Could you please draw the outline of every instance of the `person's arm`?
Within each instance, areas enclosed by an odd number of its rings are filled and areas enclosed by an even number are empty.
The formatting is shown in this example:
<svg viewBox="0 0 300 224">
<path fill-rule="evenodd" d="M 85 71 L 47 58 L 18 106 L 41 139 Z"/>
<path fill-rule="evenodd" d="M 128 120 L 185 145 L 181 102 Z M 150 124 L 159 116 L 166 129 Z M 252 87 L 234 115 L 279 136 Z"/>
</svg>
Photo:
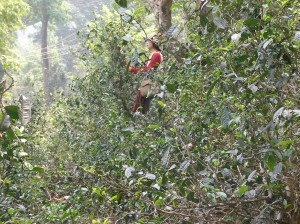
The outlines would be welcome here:
<svg viewBox="0 0 300 224">
<path fill-rule="evenodd" d="M 130 72 L 134 74 L 137 74 L 140 69 L 133 66 L 130 66 L 129 69 Z"/>
<path fill-rule="evenodd" d="M 157 68 L 161 62 L 162 59 L 161 56 L 160 52 L 157 52 L 153 53 L 153 54 L 150 60 L 146 65 L 145 67 L 140 70 L 143 72 L 145 72 L 151 69 L 152 68 Z"/>
</svg>

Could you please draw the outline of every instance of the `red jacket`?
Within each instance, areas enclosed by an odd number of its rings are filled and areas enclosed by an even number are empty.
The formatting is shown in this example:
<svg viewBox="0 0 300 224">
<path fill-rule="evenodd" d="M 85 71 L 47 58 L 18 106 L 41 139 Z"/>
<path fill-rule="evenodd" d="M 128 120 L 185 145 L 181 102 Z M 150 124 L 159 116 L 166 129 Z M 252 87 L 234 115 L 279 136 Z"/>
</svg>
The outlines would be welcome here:
<svg viewBox="0 0 300 224">
<path fill-rule="evenodd" d="M 157 68 L 160 64 L 162 60 L 162 56 L 160 52 L 159 51 L 155 51 L 157 52 L 152 53 L 150 57 L 151 58 L 150 61 L 147 62 L 143 68 L 136 68 L 132 66 L 131 65 L 129 69 L 131 73 L 137 74 L 139 71 L 144 72 L 150 70 L 152 68 Z"/>
</svg>

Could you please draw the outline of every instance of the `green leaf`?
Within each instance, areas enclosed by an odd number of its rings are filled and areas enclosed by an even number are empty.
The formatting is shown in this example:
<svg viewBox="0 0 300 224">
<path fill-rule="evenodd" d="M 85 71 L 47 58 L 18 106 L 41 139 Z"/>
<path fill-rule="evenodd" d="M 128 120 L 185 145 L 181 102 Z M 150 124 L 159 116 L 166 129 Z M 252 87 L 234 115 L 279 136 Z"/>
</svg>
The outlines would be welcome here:
<svg viewBox="0 0 300 224">
<path fill-rule="evenodd" d="M 14 132 L 10 126 L 6 131 L 6 133 L 8 137 L 9 140 L 12 141 L 16 138 L 16 136 Z"/>
<path fill-rule="evenodd" d="M 176 87 L 175 84 L 166 84 L 167 90 L 168 92 L 173 93 L 176 91 Z"/>
<path fill-rule="evenodd" d="M 246 191 L 248 190 L 248 186 L 241 186 L 238 191 L 239 192 L 237 192 L 239 197 L 243 196 Z"/>
<path fill-rule="evenodd" d="M 227 128 L 232 117 L 231 118 L 231 114 L 230 111 L 226 108 L 228 107 L 224 107 L 223 112 L 222 110 L 221 120 L 221 124 L 226 128 Z"/>
<path fill-rule="evenodd" d="M 96 187 L 92 188 L 92 191 L 98 195 L 99 196 L 101 196 L 101 191 L 99 187 Z"/>
<path fill-rule="evenodd" d="M 133 17 L 137 16 L 143 13 L 144 11 L 144 7 L 140 7 L 136 9 L 133 14 Z"/>
<path fill-rule="evenodd" d="M 275 166 L 275 161 L 276 163 L 275 158 L 273 155 L 268 155 L 266 161 L 267 159 L 267 165 L 269 170 L 273 170 Z"/>
<path fill-rule="evenodd" d="M 183 224 L 192 224 L 192 222 L 184 220 L 180 223 Z"/>
<path fill-rule="evenodd" d="M 215 86 L 219 81 L 221 78 L 220 76 L 217 80 L 215 80 L 213 84 L 212 83 L 207 93 L 206 94 L 206 99 L 208 102 L 209 97 L 213 90 Z"/>
<path fill-rule="evenodd" d="M 11 106 L 6 106 L 5 109 L 6 113 L 13 119 L 19 119 L 19 107 L 15 105 L 9 105 Z"/>
<path fill-rule="evenodd" d="M 171 6 L 171 10 L 178 8 L 180 5 L 179 3 L 173 3 Z"/>
<path fill-rule="evenodd" d="M 123 194 L 124 193 L 118 193 L 118 194 L 113 196 L 113 197 L 110 198 L 110 201 L 119 201 L 121 198 Z"/>
<path fill-rule="evenodd" d="M 41 167 L 34 167 L 32 170 L 32 171 L 37 172 L 44 173 L 44 169 Z"/>
<path fill-rule="evenodd" d="M 254 18 L 251 18 L 246 20 L 245 19 L 244 24 L 249 27 L 258 26 L 259 24 L 259 20 Z"/>
<path fill-rule="evenodd" d="M 286 148 L 292 144 L 294 142 L 291 140 L 285 140 L 280 142 L 279 142 L 275 145 L 278 146 L 282 146 Z"/>
<path fill-rule="evenodd" d="M 201 15 L 200 18 L 200 23 L 202 27 L 205 27 L 209 22 L 208 18 L 205 16 Z"/>
<path fill-rule="evenodd" d="M 161 127 L 158 125 L 150 125 L 149 124 L 148 129 L 159 129 Z"/>
<path fill-rule="evenodd" d="M 162 107 L 165 107 L 165 104 L 161 101 L 157 101 L 158 105 Z"/>
<path fill-rule="evenodd" d="M 67 218 L 70 214 L 68 211 L 64 213 L 60 218 L 60 220 L 63 220 Z"/>
<path fill-rule="evenodd" d="M 164 203 L 165 202 L 161 199 L 157 199 L 154 204 L 156 206 L 163 205 Z"/>
<path fill-rule="evenodd" d="M 122 7 L 127 8 L 127 0 L 115 0 L 115 1 L 118 5 Z"/>
<path fill-rule="evenodd" d="M 9 215 L 13 215 L 14 211 L 14 209 L 13 208 L 9 208 L 7 211 Z"/>
</svg>

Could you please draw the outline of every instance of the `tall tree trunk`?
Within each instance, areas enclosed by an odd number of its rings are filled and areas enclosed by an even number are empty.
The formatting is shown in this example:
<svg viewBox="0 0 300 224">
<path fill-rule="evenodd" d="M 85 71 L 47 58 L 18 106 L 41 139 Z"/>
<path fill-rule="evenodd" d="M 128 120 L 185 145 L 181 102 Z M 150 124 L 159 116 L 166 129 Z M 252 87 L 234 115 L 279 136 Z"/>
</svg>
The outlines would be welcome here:
<svg viewBox="0 0 300 224">
<path fill-rule="evenodd" d="M 43 68 L 43 83 L 45 98 L 48 103 L 50 100 L 50 85 L 49 80 L 50 70 L 48 54 L 48 48 L 47 50 L 48 44 L 47 40 L 48 36 L 48 30 L 49 16 L 47 6 L 45 2 L 43 0 L 42 5 L 42 19 L 41 38 L 41 53 Z"/>
<path fill-rule="evenodd" d="M 158 28 L 158 32 L 162 35 L 164 36 L 165 34 L 171 26 L 172 22 L 172 17 L 171 8 L 173 0 L 148 0 L 148 1 L 150 5 L 153 9 L 154 14 L 157 22 Z"/>
</svg>

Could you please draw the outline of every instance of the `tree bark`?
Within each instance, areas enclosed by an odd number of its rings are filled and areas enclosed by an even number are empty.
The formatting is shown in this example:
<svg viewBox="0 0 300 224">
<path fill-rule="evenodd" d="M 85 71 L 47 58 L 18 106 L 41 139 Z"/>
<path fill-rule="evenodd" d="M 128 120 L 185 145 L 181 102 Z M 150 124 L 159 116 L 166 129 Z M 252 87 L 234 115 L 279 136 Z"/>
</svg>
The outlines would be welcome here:
<svg viewBox="0 0 300 224">
<path fill-rule="evenodd" d="M 164 36 L 172 24 L 172 17 L 171 8 L 173 1 L 174 0 L 148 0 L 148 1 L 150 5 L 153 10 L 156 20 L 158 27 L 158 32 L 163 36 Z"/>
<path fill-rule="evenodd" d="M 48 39 L 47 41 L 48 35 L 48 30 L 49 16 L 47 6 L 45 2 L 42 2 L 42 19 L 41 38 L 41 54 L 43 69 L 43 83 L 45 98 L 48 103 L 50 100 L 50 84 L 49 80 L 50 70 L 48 54 Z"/>
</svg>

